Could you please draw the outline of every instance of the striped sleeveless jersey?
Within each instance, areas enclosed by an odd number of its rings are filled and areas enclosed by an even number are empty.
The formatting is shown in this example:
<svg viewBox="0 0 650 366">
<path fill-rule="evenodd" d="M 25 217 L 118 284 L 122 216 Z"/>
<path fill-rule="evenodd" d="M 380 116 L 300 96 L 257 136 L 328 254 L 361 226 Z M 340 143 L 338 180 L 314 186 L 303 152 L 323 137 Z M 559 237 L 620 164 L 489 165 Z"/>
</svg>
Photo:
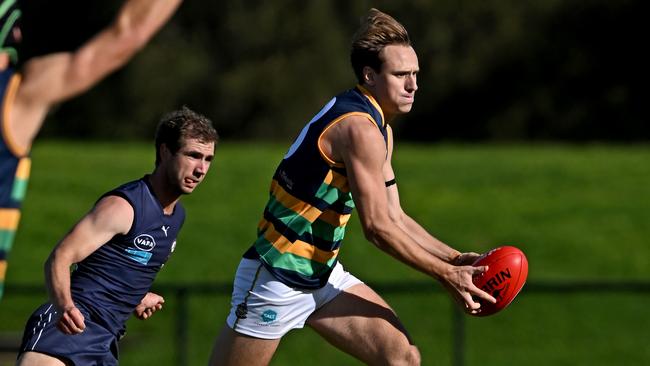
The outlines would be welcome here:
<svg viewBox="0 0 650 366">
<path fill-rule="evenodd" d="M 0 72 L 0 103 L 1 108 L 0 121 L 0 299 L 2 298 L 8 255 L 11 249 L 20 218 L 20 207 L 25 195 L 31 166 L 31 162 L 28 152 L 22 147 L 18 146 L 12 139 L 8 118 L 15 94 L 20 82 L 20 76 L 11 68 Z"/>
<path fill-rule="evenodd" d="M 243 257 L 258 260 L 281 281 L 289 286 L 303 288 L 319 288 L 325 285 L 334 266 L 344 237 L 346 225 L 355 206 L 352 198 L 344 165 L 333 161 L 319 149 L 319 140 L 327 129 L 345 118 L 353 115 L 364 116 L 377 126 L 387 142 L 388 136 L 382 112 L 377 102 L 364 87 L 359 86 L 335 96 L 303 129 L 275 171 L 271 184 L 269 200 L 264 210 L 263 217 L 258 226 L 258 238 Z"/>
</svg>

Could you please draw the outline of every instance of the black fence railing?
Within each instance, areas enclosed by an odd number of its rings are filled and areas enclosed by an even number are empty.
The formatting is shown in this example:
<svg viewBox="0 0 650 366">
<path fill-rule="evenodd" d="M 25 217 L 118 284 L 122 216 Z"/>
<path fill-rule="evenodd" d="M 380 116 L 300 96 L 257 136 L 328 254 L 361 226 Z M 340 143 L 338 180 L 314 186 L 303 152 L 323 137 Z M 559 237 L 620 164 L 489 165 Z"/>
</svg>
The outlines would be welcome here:
<svg viewBox="0 0 650 366">
<path fill-rule="evenodd" d="M 189 298 L 196 295 L 230 295 L 232 290 L 232 283 L 194 283 L 192 284 L 158 284 L 154 286 L 153 290 L 175 298 L 176 308 L 174 328 L 176 365 L 181 366 L 189 365 L 189 331 L 188 327 L 190 315 L 189 306 Z M 617 293 L 650 294 L 650 281 L 589 280 L 579 281 L 533 281 L 525 284 L 525 293 Z M 440 286 L 432 286 L 431 281 L 405 281 L 401 282 L 387 282 L 367 283 L 380 294 L 423 293 L 443 292 Z M 455 305 L 452 312 L 452 360 L 453 366 L 465 366 L 465 314 Z M 43 285 L 13 285 L 9 284 L 6 289 L 6 294 L 13 296 L 30 296 L 44 293 Z M 0 352 L 17 352 L 17 344 L 0 340 Z"/>
</svg>

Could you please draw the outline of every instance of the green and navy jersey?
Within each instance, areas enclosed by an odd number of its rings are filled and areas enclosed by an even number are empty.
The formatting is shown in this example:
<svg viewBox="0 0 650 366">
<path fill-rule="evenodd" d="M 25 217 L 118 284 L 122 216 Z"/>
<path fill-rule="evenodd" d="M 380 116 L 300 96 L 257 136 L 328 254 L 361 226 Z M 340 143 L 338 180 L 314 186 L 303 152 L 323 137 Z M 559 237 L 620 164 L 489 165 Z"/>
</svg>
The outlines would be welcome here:
<svg viewBox="0 0 650 366">
<path fill-rule="evenodd" d="M 349 187 L 345 166 L 332 160 L 320 149 L 319 142 L 326 130 L 349 116 L 363 116 L 376 125 L 388 142 L 388 133 L 381 109 L 370 93 L 360 86 L 333 97 L 303 129 L 275 171 L 270 188 L 270 196 L 259 225 L 257 240 L 243 256 L 250 259 L 258 258 L 270 272 L 288 286 L 303 288 L 320 288 L 326 284 L 329 276 L 336 263 L 339 250 L 344 238 L 346 225 L 355 206 Z"/>
<path fill-rule="evenodd" d="M 176 204 L 173 213 L 169 215 L 164 213 L 163 208 L 145 176 L 144 178 L 125 184 L 107 193 L 103 197 L 111 195 L 122 197 L 133 207 L 134 215 L 132 226 L 128 233 L 116 235 L 78 264 L 72 273 L 70 286 L 73 300 L 81 304 L 96 317 L 98 321 L 114 334 L 119 335 L 130 315 L 150 288 L 158 272 L 169 258 L 175 248 L 177 236 L 184 222 L 185 211 L 180 201 Z"/>
<path fill-rule="evenodd" d="M 25 195 L 31 166 L 31 161 L 27 150 L 19 146 L 13 141 L 11 131 L 9 131 L 9 123 L 8 118 L 15 94 L 20 82 L 20 76 L 11 68 L 0 72 L 0 177 L 0 299 L 2 296 L 8 255 L 13 243 L 20 217 L 20 207 Z"/>
</svg>

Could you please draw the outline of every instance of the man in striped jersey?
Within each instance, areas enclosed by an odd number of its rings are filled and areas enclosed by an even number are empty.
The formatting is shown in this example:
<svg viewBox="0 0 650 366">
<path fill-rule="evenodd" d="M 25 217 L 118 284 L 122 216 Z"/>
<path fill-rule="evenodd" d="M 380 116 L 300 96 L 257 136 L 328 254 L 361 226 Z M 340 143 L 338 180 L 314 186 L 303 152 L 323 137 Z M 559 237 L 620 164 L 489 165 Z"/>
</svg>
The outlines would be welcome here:
<svg viewBox="0 0 650 366">
<path fill-rule="evenodd" d="M 417 88 L 418 60 L 404 27 L 387 14 L 373 8 L 354 37 L 351 55 L 352 65 L 359 83 L 355 88 L 337 95 L 305 126 L 276 169 L 270 188 L 270 197 L 258 228 L 258 238 L 244 255 L 236 272 L 230 314 L 214 346 L 211 365 L 264 365 L 269 363 L 283 335 L 293 329 L 308 325 L 333 345 L 368 364 L 420 364 L 420 355 L 394 311 L 375 291 L 345 270 L 337 259 L 351 211 L 357 207 L 366 238 L 384 251 L 406 264 L 437 279 L 468 312 L 480 312 L 480 305 L 472 296 L 494 302 L 494 298 L 474 285 L 471 277 L 485 271 L 486 267 L 471 267 L 471 263 L 479 256 L 475 253 L 461 253 L 433 237 L 402 210 L 391 162 L 393 147 L 392 131 L 387 122 L 411 110 Z"/>
<path fill-rule="evenodd" d="M 182 0 L 127 0 L 112 24 L 97 34 L 74 52 L 61 52 L 35 57 L 18 64 L 18 47 L 22 37 L 19 25 L 21 10 L 17 0 L 0 0 L 0 101 L 1 105 L 0 124 L 0 301 L 2 297 L 8 256 L 13 243 L 20 217 L 20 207 L 25 195 L 31 166 L 30 151 L 34 139 L 40 130 L 49 109 L 53 106 L 85 92 L 109 74 L 124 65 L 137 51 L 141 49 L 171 16 Z"/>
</svg>

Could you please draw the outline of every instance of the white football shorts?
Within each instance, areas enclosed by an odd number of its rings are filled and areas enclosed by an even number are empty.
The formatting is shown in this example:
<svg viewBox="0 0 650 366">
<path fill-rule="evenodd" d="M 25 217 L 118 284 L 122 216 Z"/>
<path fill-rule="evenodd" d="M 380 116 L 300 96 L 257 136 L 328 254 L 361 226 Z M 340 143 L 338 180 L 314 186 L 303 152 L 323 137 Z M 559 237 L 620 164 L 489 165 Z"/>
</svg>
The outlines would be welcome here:
<svg viewBox="0 0 650 366">
<path fill-rule="evenodd" d="M 240 263 L 236 273 L 230 311 L 227 321 L 228 326 L 239 333 L 257 338 L 268 339 L 276 339 L 280 338 L 292 329 L 303 328 L 307 319 L 313 312 L 329 302 L 346 289 L 363 282 L 344 270 L 341 264 L 337 263 L 328 280 L 328 284 L 321 288 L 312 290 L 289 287 L 276 279 L 259 261 L 243 258 Z"/>
</svg>

